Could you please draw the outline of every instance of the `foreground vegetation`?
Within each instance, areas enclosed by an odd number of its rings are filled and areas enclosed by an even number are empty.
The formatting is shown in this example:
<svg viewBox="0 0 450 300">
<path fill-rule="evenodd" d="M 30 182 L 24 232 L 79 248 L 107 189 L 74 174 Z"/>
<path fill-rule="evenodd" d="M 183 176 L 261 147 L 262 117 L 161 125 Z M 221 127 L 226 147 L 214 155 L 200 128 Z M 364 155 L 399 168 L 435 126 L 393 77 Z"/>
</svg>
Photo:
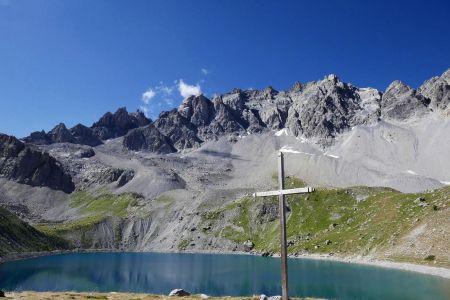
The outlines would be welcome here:
<svg viewBox="0 0 450 300">
<path fill-rule="evenodd" d="M 14 292 L 10 293 L 6 293 L 6 299 L 28 299 L 32 300 L 45 299 L 89 299 L 120 300 L 124 299 L 131 300 L 160 300 L 167 299 L 167 296 L 161 295 L 144 294 L 124 293 L 86 293 L 64 292 Z M 259 300 L 259 296 L 247 297 L 231 297 L 228 296 L 224 297 L 210 297 L 207 299 L 216 300 Z M 187 300 L 195 300 L 204 299 L 200 295 L 184 296 L 180 299 Z M 314 298 L 290 298 L 293 299 L 302 299 L 306 300 Z M 176 300 L 177 297 L 170 297 Z"/>
</svg>

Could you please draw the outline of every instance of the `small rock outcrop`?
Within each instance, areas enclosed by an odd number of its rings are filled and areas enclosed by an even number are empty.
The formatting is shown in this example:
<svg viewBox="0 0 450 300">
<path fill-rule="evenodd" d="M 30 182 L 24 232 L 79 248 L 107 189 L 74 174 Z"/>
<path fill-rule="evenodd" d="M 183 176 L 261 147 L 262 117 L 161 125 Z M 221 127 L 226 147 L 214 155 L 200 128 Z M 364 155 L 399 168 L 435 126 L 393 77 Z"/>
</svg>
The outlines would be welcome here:
<svg viewBox="0 0 450 300">
<path fill-rule="evenodd" d="M 192 294 L 182 289 L 175 289 L 173 290 L 169 293 L 169 296 L 177 296 L 181 297 L 185 296 L 189 296 Z"/>
<path fill-rule="evenodd" d="M 134 170 L 127 170 L 122 173 L 122 174 L 119 178 L 117 183 L 117 187 L 121 187 L 125 185 L 134 178 L 135 173 Z"/>
<path fill-rule="evenodd" d="M 11 136 L 0 134 L 0 176 L 15 181 L 33 186 L 46 186 L 50 188 L 63 191 L 70 194 L 74 189 L 74 184 L 70 175 L 67 175 L 60 163 L 54 158 L 47 153 L 34 149 L 15 138 Z"/>
<path fill-rule="evenodd" d="M 91 148 L 87 148 L 89 149 L 81 149 L 75 152 L 75 156 L 79 158 L 89 158 L 95 156 L 95 151 Z"/>
</svg>

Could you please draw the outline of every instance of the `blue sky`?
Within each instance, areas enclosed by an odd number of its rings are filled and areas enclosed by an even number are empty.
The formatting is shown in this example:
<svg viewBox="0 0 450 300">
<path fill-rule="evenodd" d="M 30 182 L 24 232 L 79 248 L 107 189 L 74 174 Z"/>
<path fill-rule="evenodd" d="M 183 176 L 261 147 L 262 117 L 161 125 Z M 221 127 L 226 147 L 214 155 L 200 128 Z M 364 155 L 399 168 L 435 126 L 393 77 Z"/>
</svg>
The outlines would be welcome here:
<svg viewBox="0 0 450 300">
<path fill-rule="evenodd" d="M 297 79 L 302 82 L 320 79 L 328 73 L 335 73 L 343 80 L 361 86 L 369 86 L 384 90 L 391 81 L 399 79 L 416 88 L 425 80 L 450 68 L 450 1 L 337 1 L 271 1 L 229 0 L 225 1 L 203 0 L 120 1 L 104 0 L 0 0 L 0 132 L 22 137 L 36 130 L 48 130 L 61 121 L 70 126 L 80 122 L 89 126 L 105 112 L 125 106 L 132 112 L 143 105 L 151 116 L 179 105 L 183 94 L 202 92 L 209 96 L 236 88 L 263 88 L 269 85 L 280 90 L 289 88 Z"/>
</svg>

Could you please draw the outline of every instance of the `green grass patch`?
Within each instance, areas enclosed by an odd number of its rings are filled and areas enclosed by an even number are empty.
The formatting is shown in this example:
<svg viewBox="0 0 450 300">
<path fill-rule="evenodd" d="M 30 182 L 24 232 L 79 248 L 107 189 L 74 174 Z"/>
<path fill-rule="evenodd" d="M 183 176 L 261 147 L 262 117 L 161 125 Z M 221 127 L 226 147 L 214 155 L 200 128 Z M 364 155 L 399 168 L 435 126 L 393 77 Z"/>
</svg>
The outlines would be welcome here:
<svg viewBox="0 0 450 300">
<path fill-rule="evenodd" d="M 91 193 L 84 191 L 72 193 L 70 200 L 70 207 L 78 209 L 79 214 L 79 218 L 62 223 L 42 224 L 36 224 L 34 227 L 43 233 L 54 236 L 64 236 L 71 233 L 79 233 L 81 237 L 81 243 L 83 247 L 89 247 L 92 243 L 87 233 L 97 225 L 109 217 L 125 218 L 128 214 L 128 208 L 132 207 L 137 205 L 137 200 L 140 196 L 134 193 L 126 193 L 117 195 L 101 192 L 100 194 L 96 193 Z M 121 236 L 121 232 L 116 230 L 115 235 L 116 239 Z"/>
<path fill-rule="evenodd" d="M 393 243 L 400 237 L 412 229 L 418 221 L 428 217 L 440 209 L 450 204 L 450 187 L 427 193 L 406 194 L 387 188 L 353 187 L 351 188 L 333 189 L 319 188 L 313 193 L 301 195 L 290 195 L 286 197 L 289 209 L 287 216 L 287 236 L 290 253 L 304 252 L 313 253 L 338 253 L 344 255 L 365 255 Z M 246 197 L 238 201 L 227 205 L 222 208 L 222 213 L 236 216 L 229 220 L 229 224 L 225 226 L 221 233 L 223 237 L 240 243 L 250 239 L 255 245 L 255 250 L 279 252 L 279 242 L 280 228 L 278 216 L 278 199 L 274 197 L 260 198 L 255 199 Z M 263 203 L 276 210 L 275 218 L 267 219 L 261 214 Z M 293 178 L 287 178 L 286 188 L 300 187 L 305 184 L 300 180 Z M 420 208 L 416 200 L 423 196 L 427 205 Z"/>
</svg>

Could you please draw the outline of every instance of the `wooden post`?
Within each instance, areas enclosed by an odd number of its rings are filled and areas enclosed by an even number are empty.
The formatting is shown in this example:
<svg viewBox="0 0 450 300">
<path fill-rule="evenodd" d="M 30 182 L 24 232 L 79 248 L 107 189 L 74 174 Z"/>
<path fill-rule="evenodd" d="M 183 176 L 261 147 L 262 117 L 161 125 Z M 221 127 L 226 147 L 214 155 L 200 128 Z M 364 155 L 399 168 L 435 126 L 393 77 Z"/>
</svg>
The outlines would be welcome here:
<svg viewBox="0 0 450 300">
<path fill-rule="evenodd" d="M 287 254 L 287 245 L 286 222 L 285 195 L 280 192 L 279 199 L 280 224 L 281 230 L 281 265 L 282 287 L 282 300 L 288 300 L 288 277 Z M 279 152 L 278 157 L 278 172 L 279 190 L 282 191 L 284 190 L 284 156 L 282 152 Z"/>
<path fill-rule="evenodd" d="M 313 187 L 296 188 L 285 190 L 284 187 L 284 156 L 282 152 L 279 152 L 278 157 L 278 173 L 279 189 L 273 191 L 257 192 L 253 193 L 253 197 L 279 196 L 279 210 L 280 220 L 281 236 L 280 240 L 281 250 L 281 266 L 282 288 L 282 300 L 288 300 L 288 277 L 287 254 L 287 243 L 286 220 L 286 210 L 285 195 L 296 194 L 301 194 L 315 192 Z"/>
</svg>

